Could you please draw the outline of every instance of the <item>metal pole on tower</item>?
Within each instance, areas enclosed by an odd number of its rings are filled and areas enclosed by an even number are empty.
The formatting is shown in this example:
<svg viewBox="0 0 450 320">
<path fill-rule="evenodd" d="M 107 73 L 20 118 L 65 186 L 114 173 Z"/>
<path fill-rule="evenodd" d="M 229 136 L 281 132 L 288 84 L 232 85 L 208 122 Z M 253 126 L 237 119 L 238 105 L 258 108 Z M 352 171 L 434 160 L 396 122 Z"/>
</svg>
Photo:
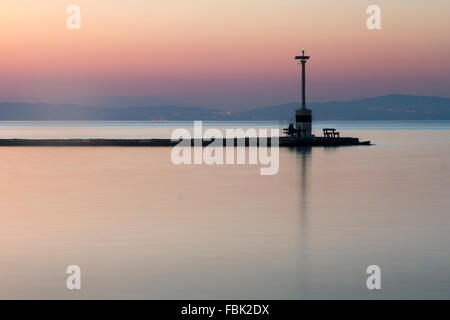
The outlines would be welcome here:
<svg viewBox="0 0 450 320">
<path fill-rule="evenodd" d="M 296 110 L 296 128 L 299 132 L 299 136 L 304 136 L 308 137 L 311 136 L 312 111 L 306 108 L 306 63 L 310 57 L 305 55 L 305 50 L 303 47 L 301 56 L 296 56 L 295 59 L 300 61 L 302 68 L 302 97 L 301 106 L 300 110 Z"/>
</svg>

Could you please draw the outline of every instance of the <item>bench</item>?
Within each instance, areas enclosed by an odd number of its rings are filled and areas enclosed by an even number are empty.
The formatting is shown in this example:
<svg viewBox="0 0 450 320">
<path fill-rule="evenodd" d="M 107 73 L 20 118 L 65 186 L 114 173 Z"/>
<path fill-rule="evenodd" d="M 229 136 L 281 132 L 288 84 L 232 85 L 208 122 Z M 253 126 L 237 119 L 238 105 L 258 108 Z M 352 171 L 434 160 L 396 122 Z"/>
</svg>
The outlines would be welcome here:
<svg viewBox="0 0 450 320">
<path fill-rule="evenodd" d="M 296 136 L 299 137 L 306 136 L 306 132 L 308 132 L 304 129 L 295 129 L 295 128 L 292 123 L 291 125 L 290 123 L 289 128 L 287 128 L 283 129 L 285 135 L 288 136 L 292 137 Z"/>
<path fill-rule="evenodd" d="M 335 128 L 325 128 L 323 129 L 324 137 L 327 138 L 339 138 L 340 136 L 340 132 L 337 132 Z"/>
<path fill-rule="evenodd" d="M 297 131 L 294 127 L 293 124 L 290 124 L 288 128 L 283 129 L 285 135 L 287 136 L 291 136 L 291 137 L 296 135 Z"/>
</svg>

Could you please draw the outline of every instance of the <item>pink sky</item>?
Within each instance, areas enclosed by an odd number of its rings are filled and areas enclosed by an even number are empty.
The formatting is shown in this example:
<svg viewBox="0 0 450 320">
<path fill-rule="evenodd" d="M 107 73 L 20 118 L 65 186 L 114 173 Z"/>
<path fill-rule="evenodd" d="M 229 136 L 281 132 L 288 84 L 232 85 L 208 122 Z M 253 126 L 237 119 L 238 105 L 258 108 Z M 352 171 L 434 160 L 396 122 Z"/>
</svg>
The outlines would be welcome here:
<svg viewBox="0 0 450 320">
<path fill-rule="evenodd" d="M 131 95 L 175 98 L 191 105 L 225 108 L 230 110 L 287 103 L 299 100 L 299 68 L 293 58 L 304 47 L 312 57 L 307 67 L 308 77 L 308 97 L 309 101 L 347 100 L 393 93 L 450 96 L 450 2 L 446 0 L 422 1 L 418 0 L 376 1 L 382 11 L 382 31 L 369 31 L 366 26 L 366 8 L 375 2 L 359 0 L 318 0 L 314 1 L 286 0 L 170 0 L 129 0 L 125 1 L 95 0 L 54 1 L 50 0 L 2 0 L 0 7 L 1 46 L 0 51 L 0 101 L 67 101 L 94 96 Z M 72 4 L 80 5 L 82 12 L 82 30 L 70 31 L 66 28 L 66 7 Z"/>
</svg>

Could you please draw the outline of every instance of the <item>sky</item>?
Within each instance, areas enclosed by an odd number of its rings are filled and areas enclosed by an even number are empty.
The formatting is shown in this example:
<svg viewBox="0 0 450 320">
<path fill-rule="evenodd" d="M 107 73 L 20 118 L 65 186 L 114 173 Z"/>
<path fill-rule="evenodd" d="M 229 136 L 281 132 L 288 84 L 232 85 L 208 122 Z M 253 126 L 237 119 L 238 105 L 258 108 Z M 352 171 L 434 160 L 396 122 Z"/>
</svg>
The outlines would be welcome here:
<svg viewBox="0 0 450 320">
<path fill-rule="evenodd" d="M 315 102 L 338 100 L 350 100 L 393 93 L 450 97 L 450 1 L 446 0 L 339 0 L 110 0 L 1 0 L 0 8 L 0 101 L 43 102 L 69 102 L 80 99 L 101 96 L 152 96 L 176 99 L 186 105 L 236 110 L 295 102 L 300 99 L 300 67 L 293 58 L 304 48 L 311 58 L 307 65 L 307 100 Z M 381 8 L 381 30 L 369 30 L 366 25 L 368 6 L 374 4 Z M 66 8 L 74 4 L 81 8 L 81 30 L 68 30 Z"/>
</svg>

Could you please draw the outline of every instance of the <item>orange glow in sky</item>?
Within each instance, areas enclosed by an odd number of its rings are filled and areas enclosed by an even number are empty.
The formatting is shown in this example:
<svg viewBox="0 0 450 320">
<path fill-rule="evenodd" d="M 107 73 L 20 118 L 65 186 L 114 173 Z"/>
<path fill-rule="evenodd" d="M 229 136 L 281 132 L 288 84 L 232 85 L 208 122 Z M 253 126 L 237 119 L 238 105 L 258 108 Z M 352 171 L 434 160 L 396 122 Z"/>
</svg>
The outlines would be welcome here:
<svg viewBox="0 0 450 320">
<path fill-rule="evenodd" d="M 94 0 L 55 1 L 51 0 L 1 0 L 0 7 L 1 46 L 0 51 L 0 101 L 69 101 L 75 98 L 118 95 L 139 95 L 177 98 L 191 105 L 236 109 L 286 103 L 299 100 L 299 68 L 293 58 L 304 47 L 312 57 L 307 66 L 308 78 L 308 98 L 313 101 L 360 98 L 392 93 L 450 96 L 450 2 L 446 0 L 428 2 L 416 0 L 376 1 L 382 11 L 382 30 L 370 31 L 366 26 L 368 1 L 352 0 L 320 0 L 314 1 L 292 0 L 170 0 L 130 0 L 124 1 Z M 68 30 L 66 26 L 66 8 L 73 3 L 81 7 L 82 30 Z"/>
</svg>

